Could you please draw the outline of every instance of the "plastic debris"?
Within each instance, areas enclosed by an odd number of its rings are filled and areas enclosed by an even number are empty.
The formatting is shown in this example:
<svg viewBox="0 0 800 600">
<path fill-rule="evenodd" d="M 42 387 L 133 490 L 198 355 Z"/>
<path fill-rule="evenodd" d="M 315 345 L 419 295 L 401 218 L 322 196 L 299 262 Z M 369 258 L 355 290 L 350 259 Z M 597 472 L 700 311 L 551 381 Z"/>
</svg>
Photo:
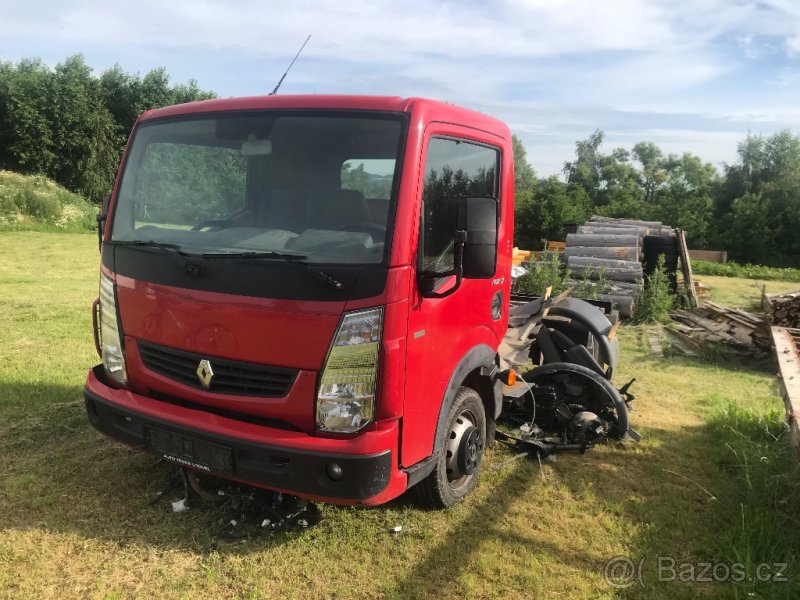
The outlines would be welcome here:
<svg viewBox="0 0 800 600">
<path fill-rule="evenodd" d="M 390 527 L 390 532 L 394 534 L 396 534 L 401 533 L 403 529 L 402 525 L 397 525 L 391 528 Z"/>
<path fill-rule="evenodd" d="M 290 495 L 228 482 L 220 479 L 204 477 L 203 487 L 197 474 L 179 468 L 177 474 L 171 477 L 167 490 L 183 481 L 186 497 L 171 503 L 173 512 L 183 512 L 193 507 L 210 507 L 219 514 L 215 533 L 218 537 L 229 540 L 248 539 L 279 532 L 304 531 L 319 523 L 321 516 L 316 504 Z M 151 503 L 153 504 L 163 497 L 166 490 L 159 493 Z"/>
</svg>

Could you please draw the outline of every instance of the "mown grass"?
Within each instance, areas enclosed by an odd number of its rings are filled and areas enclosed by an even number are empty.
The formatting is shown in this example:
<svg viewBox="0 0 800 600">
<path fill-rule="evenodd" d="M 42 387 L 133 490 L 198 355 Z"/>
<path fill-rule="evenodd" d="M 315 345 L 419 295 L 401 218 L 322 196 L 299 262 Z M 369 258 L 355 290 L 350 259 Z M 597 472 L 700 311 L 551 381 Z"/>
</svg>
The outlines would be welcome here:
<svg viewBox="0 0 800 600">
<path fill-rule="evenodd" d="M 346 597 L 435 598 L 492 597 L 591 598 L 798 597 L 797 581 L 779 584 L 726 584 L 658 583 L 654 575 L 657 555 L 683 560 L 732 561 L 748 556 L 754 561 L 795 560 L 800 536 L 796 520 L 787 520 L 796 504 L 797 473 L 783 446 L 780 406 L 772 366 L 652 356 L 646 327 L 622 327 L 623 355 L 618 384 L 637 376 L 632 424 L 644 435 L 640 445 L 598 447 L 584 456 L 564 455 L 540 467 L 534 460 L 498 466 L 510 456 L 500 448 L 490 450 L 479 487 L 465 502 L 446 512 L 420 510 L 405 497 L 375 509 L 322 506 L 323 522 L 305 535 L 280 534 L 250 542 L 223 543 L 211 534 L 216 512 L 205 506 L 178 515 L 170 513 L 167 501 L 147 505 L 171 472 L 151 456 L 129 451 L 102 438 L 86 423 L 80 393 L 86 371 L 95 363 L 89 309 L 97 289 L 97 253 L 94 236 L 29 233 L 0 233 L 0 412 L 0 597 L 29 598 L 227 597 L 244 598 Z M 645 588 L 614 589 L 603 579 L 604 562 L 618 554 L 643 559 Z M 403 533 L 390 534 L 389 527 L 403 524 Z"/>
<path fill-rule="evenodd" d="M 715 302 L 729 307 L 738 308 L 750 311 L 761 312 L 761 301 L 762 291 L 766 290 L 767 294 L 779 293 L 800 290 L 800 283 L 789 281 L 779 281 L 724 277 L 704 275 L 696 278 L 711 289 L 711 299 Z"/>
</svg>

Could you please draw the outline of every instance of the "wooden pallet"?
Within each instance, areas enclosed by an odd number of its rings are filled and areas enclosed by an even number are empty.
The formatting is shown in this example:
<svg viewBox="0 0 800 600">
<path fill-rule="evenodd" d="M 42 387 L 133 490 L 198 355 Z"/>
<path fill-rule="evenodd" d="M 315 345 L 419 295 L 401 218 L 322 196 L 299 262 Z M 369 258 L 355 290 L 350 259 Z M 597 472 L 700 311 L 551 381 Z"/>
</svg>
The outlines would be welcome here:
<svg viewBox="0 0 800 600">
<path fill-rule="evenodd" d="M 780 327 L 772 327 L 771 332 L 775 348 L 775 352 L 779 365 L 782 394 L 785 405 L 788 423 L 791 431 L 792 443 L 799 457 L 800 455 L 800 329 L 795 329 Z"/>
</svg>

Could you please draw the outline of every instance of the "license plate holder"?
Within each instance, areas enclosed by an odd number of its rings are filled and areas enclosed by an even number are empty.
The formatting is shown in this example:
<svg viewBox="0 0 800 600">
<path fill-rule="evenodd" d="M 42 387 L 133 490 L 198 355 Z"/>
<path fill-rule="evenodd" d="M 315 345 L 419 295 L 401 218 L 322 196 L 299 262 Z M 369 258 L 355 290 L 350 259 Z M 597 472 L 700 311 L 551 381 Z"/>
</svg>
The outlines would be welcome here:
<svg viewBox="0 0 800 600">
<path fill-rule="evenodd" d="M 148 450 L 160 454 L 167 459 L 185 466 L 205 471 L 229 474 L 233 473 L 233 452 L 231 447 L 200 439 L 196 437 L 157 427 L 145 426 L 145 444 Z"/>
</svg>

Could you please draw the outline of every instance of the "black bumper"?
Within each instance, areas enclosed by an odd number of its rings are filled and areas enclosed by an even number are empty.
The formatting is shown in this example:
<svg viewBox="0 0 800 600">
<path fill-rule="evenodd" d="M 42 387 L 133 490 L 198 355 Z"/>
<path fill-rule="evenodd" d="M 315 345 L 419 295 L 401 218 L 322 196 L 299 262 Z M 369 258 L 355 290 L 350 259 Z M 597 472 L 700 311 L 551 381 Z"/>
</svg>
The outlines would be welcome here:
<svg viewBox="0 0 800 600">
<path fill-rule="evenodd" d="M 107 436 L 131 446 L 154 453 L 176 463 L 225 478 L 237 480 L 263 487 L 335 500 L 354 501 L 366 500 L 382 492 L 389 483 L 392 466 L 392 454 L 390 450 L 377 454 L 360 456 L 309 452 L 266 445 L 189 428 L 166 421 L 138 414 L 107 401 L 85 389 L 84 396 L 88 418 L 96 429 Z M 338 477 L 335 481 L 328 473 L 332 471 Z M 335 468 L 332 464 L 339 465 L 340 472 Z"/>
</svg>

